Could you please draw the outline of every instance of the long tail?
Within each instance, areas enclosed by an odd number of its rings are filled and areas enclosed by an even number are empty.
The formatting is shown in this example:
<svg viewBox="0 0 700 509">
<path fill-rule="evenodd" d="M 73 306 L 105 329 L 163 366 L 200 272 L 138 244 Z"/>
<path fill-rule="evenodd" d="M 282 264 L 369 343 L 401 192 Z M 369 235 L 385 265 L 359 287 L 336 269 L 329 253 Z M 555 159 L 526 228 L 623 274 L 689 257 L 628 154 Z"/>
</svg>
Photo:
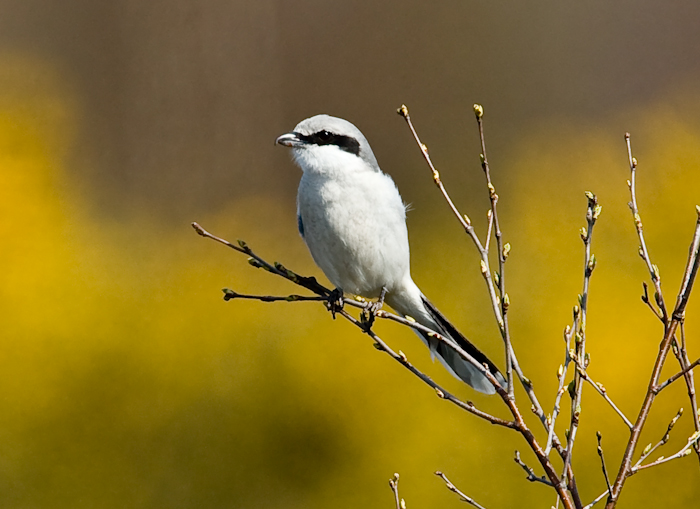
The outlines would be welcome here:
<svg viewBox="0 0 700 509">
<path fill-rule="evenodd" d="M 387 303 L 398 312 L 404 315 L 409 315 L 419 323 L 441 334 L 450 338 L 463 350 L 475 359 L 479 364 L 485 364 L 501 385 L 505 387 L 506 381 L 494 363 L 451 324 L 443 314 L 429 301 L 411 281 L 413 288 L 409 287 L 395 295 L 387 294 Z M 483 374 L 474 366 L 463 358 L 452 348 L 427 334 L 416 331 L 430 349 L 431 353 L 436 356 L 452 375 L 468 384 L 476 390 L 486 394 L 494 394 L 495 390 L 493 386 Z"/>
</svg>

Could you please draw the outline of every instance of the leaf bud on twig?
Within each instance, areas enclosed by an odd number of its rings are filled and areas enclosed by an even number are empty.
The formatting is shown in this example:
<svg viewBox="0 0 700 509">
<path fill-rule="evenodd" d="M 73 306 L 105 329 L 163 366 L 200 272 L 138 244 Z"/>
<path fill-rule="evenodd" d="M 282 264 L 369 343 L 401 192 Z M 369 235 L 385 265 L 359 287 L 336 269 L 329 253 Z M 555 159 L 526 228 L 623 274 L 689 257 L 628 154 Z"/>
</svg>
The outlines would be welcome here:
<svg viewBox="0 0 700 509">
<path fill-rule="evenodd" d="M 484 260 L 482 259 L 480 263 L 481 271 L 483 275 L 486 275 L 488 273 L 488 269 L 486 264 Z"/>
<path fill-rule="evenodd" d="M 445 397 L 445 395 L 443 391 L 436 387 L 435 390 L 435 391 L 437 395 L 440 399 L 444 399 Z"/>
<path fill-rule="evenodd" d="M 642 456 L 645 456 L 651 451 L 652 445 L 650 442 L 643 450 L 642 452 Z"/>
<path fill-rule="evenodd" d="M 494 271 L 494 281 L 496 285 L 496 286 L 500 286 L 500 274 L 496 271 Z"/>
<path fill-rule="evenodd" d="M 256 268 L 262 268 L 263 266 L 259 261 L 254 258 L 250 257 L 248 259 L 248 263 L 252 266 Z"/>
<path fill-rule="evenodd" d="M 639 214 L 638 213 L 634 213 L 634 220 L 636 227 L 640 230 L 643 228 L 641 218 Z"/>
<path fill-rule="evenodd" d="M 398 356 L 399 356 L 402 362 L 406 363 L 407 361 L 407 357 L 404 352 L 403 353 L 400 349 L 398 352 Z"/>
<path fill-rule="evenodd" d="M 397 113 L 405 118 L 407 118 L 409 115 L 408 109 L 406 105 L 402 104 L 397 110 Z"/>
<path fill-rule="evenodd" d="M 588 235 L 587 230 L 585 227 L 581 227 L 580 230 L 580 234 L 581 238 L 585 243 L 588 239 Z"/>
<path fill-rule="evenodd" d="M 503 256 L 504 260 L 508 258 L 511 248 L 510 244 L 508 243 L 506 243 L 503 248 Z"/>
<path fill-rule="evenodd" d="M 634 156 L 632 159 L 632 164 L 633 168 L 635 168 L 636 169 L 638 162 L 636 158 Z"/>
<path fill-rule="evenodd" d="M 590 259 L 588 263 L 588 268 L 589 274 L 592 273 L 595 268 L 597 261 L 595 255 L 592 254 Z"/>
<path fill-rule="evenodd" d="M 653 264 L 652 265 L 652 277 L 656 280 L 658 281 L 660 278 L 659 270 L 657 265 Z"/>
<path fill-rule="evenodd" d="M 510 303 L 508 294 L 506 293 L 503 298 L 503 308 L 505 312 L 509 307 Z"/>
<path fill-rule="evenodd" d="M 575 305 L 573 309 L 573 313 L 574 319 L 577 319 L 580 312 L 580 309 L 578 305 Z"/>
<path fill-rule="evenodd" d="M 247 244 L 244 240 L 238 239 L 237 242 L 240 247 L 245 250 L 246 249 L 248 249 L 248 245 Z"/>
<path fill-rule="evenodd" d="M 475 103 L 473 106 L 474 111 L 477 118 L 479 118 L 483 117 L 484 111 L 483 106 Z"/>
<path fill-rule="evenodd" d="M 467 226 L 471 226 L 471 222 L 469 217 L 466 214 L 462 217 L 464 217 L 464 220 Z"/>
<path fill-rule="evenodd" d="M 593 218 L 594 220 L 598 218 L 602 210 L 602 205 L 596 204 L 593 211 Z"/>
<path fill-rule="evenodd" d="M 560 364 L 560 365 L 557 372 L 557 378 L 560 379 L 563 375 L 563 365 Z"/>
</svg>

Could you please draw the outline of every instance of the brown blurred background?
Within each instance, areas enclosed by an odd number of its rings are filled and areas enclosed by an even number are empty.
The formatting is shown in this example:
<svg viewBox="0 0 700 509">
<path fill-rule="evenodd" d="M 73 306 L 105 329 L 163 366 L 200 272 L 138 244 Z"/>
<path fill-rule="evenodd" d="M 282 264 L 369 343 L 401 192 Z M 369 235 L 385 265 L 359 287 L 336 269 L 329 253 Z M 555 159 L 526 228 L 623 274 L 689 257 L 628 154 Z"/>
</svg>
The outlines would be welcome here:
<svg viewBox="0 0 700 509">
<path fill-rule="evenodd" d="M 590 370 L 632 418 L 640 403 L 661 331 L 639 299 L 644 272 L 627 206 L 627 166 L 622 134 L 629 129 L 640 165 L 639 199 L 652 253 L 661 270 L 667 301 L 675 298 L 700 197 L 700 6 L 695 2 L 478 2 L 228 1 L 0 1 L 0 380 L 0 506 L 9 508 L 100 507 L 392 507 L 387 481 L 396 470 L 409 507 L 456 506 L 460 504 L 431 473 L 439 469 L 486 507 L 544 507 L 555 503 L 546 487 L 529 484 L 511 458 L 517 447 L 534 466 L 521 440 L 449 407 L 345 323 L 331 319 L 321 305 L 222 302 L 219 288 L 284 294 L 297 290 L 247 266 L 244 259 L 194 235 L 188 224 L 193 220 L 229 239 L 244 238 L 261 254 L 307 274 L 319 275 L 296 232 L 295 195 L 299 172 L 273 140 L 305 117 L 322 112 L 348 118 L 367 135 L 383 169 L 393 176 L 413 210 L 409 216 L 415 279 L 429 296 L 495 359 L 503 358 L 473 250 L 444 206 L 396 108 L 405 103 L 456 201 L 483 232 L 487 205 L 471 104 L 484 104 L 488 144 L 506 237 L 513 247 L 508 270 L 515 346 L 546 407 L 551 409 L 563 347 L 561 333 L 581 286 L 581 247 L 577 231 L 584 221 L 585 189 L 597 192 L 604 207 L 593 244 L 599 264 L 594 275 L 589 322 Z M 593 393 L 587 393 L 575 462 L 586 501 L 603 491 L 594 431 L 602 430 L 609 469 L 616 469 L 627 432 Z M 654 506 L 695 507 L 700 493 L 700 468 L 693 457 L 635 476 L 628 484 L 620 507 Z M 458 394 L 502 415 L 499 402 L 475 393 L 446 376 L 409 331 L 379 323 L 378 332 L 419 366 Z M 668 421 L 687 402 L 680 384 L 660 398 L 641 445 L 661 437 Z M 691 358 L 700 352 L 697 294 L 687 311 Z M 686 413 L 662 455 L 682 447 L 692 428 Z"/>
</svg>

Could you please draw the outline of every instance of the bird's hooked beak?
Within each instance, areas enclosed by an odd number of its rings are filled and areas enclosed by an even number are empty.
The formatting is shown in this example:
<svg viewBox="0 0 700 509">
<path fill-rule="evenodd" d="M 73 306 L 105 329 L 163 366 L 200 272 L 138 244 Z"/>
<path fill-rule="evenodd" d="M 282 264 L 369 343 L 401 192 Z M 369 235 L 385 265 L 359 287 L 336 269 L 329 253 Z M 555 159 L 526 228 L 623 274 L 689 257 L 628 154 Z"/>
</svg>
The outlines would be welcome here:
<svg viewBox="0 0 700 509">
<path fill-rule="evenodd" d="M 282 135 L 277 138 L 275 142 L 276 144 L 294 148 L 296 147 L 300 147 L 306 144 L 299 133 L 295 132 L 290 132 Z"/>
</svg>

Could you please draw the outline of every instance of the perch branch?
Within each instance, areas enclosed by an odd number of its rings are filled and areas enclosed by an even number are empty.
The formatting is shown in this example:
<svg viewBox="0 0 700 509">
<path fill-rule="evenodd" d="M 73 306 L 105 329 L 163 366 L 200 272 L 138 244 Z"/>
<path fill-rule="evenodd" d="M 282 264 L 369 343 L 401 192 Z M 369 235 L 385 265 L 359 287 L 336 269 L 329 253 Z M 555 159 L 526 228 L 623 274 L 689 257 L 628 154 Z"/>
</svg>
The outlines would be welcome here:
<svg viewBox="0 0 700 509">
<path fill-rule="evenodd" d="M 436 471 L 435 474 L 443 480 L 448 490 L 458 495 L 462 501 L 467 503 L 478 509 L 486 509 L 472 498 L 465 494 L 460 490 L 440 471 Z"/>
</svg>

